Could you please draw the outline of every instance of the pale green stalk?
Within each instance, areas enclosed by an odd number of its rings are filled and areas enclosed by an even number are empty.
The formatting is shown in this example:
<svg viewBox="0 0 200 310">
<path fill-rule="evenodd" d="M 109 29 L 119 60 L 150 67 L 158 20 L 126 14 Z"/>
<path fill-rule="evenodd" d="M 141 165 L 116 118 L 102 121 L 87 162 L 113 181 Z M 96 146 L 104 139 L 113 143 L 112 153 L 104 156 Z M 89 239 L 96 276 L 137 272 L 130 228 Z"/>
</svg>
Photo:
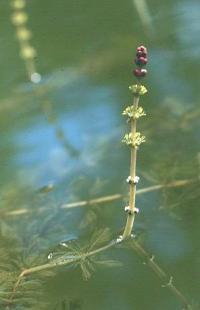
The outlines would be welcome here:
<svg viewBox="0 0 200 310">
<path fill-rule="evenodd" d="M 136 186 L 136 184 L 132 183 L 130 184 L 129 193 L 129 203 L 130 211 L 127 216 L 127 221 L 124 230 L 122 238 L 124 239 L 130 236 L 133 228 L 135 216 L 135 211 L 134 213 L 135 206 Z M 131 146 L 131 152 L 130 171 L 130 175 L 131 179 L 134 179 L 136 175 L 136 167 L 137 151 L 137 147 L 135 146 Z M 136 132 L 136 128 L 137 122 L 136 118 L 132 117 L 130 121 L 131 121 L 131 132 L 133 137 L 135 136 Z M 139 96 L 134 95 L 133 104 L 134 109 L 135 111 L 138 107 L 139 101 Z"/>
</svg>

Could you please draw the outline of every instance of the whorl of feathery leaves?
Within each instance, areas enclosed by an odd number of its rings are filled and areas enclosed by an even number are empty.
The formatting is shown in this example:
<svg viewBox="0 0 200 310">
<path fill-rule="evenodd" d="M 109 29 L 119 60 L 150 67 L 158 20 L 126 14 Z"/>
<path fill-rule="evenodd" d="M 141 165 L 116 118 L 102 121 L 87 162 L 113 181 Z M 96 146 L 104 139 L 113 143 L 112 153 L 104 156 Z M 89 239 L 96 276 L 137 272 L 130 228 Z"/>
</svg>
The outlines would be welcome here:
<svg viewBox="0 0 200 310">
<path fill-rule="evenodd" d="M 108 267 L 120 266 L 121 264 L 120 262 L 113 260 L 108 260 L 101 257 L 96 260 L 96 256 L 90 256 L 91 253 L 107 243 L 111 240 L 111 235 L 109 227 L 104 229 L 100 229 L 95 231 L 91 237 L 89 243 L 85 246 L 80 244 L 76 241 L 64 243 L 60 243 L 64 248 L 64 250 L 50 253 L 49 257 L 50 261 L 53 265 L 59 265 L 60 262 L 69 262 L 73 266 L 80 266 L 84 280 L 88 280 L 91 276 L 91 275 L 95 270 L 95 265 L 104 265 Z"/>
<path fill-rule="evenodd" d="M 79 251 L 80 258 L 78 262 L 75 263 L 79 266 L 80 266 L 84 280 L 88 280 L 91 276 L 92 274 L 95 270 L 95 265 L 103 265 L 107 267 L 110 267 L 121 266 L 121 262 L 120 262 L 116 260 L 109 259 L 105 259 L 101 255 L 97 260 L 96 256 L 86 256 L 92 251 L 93 251 L 111 240 L 111 233 L 109 228 L 104 228 L 106 229 L 100 229 L 95 231 L 91 237 L 89 243 L 90 244 L 85 247 L 80 248 L 80 253 Z"/>
<path fill-rule="evenodd" d="M 90 239 L 89 244 L 87 248 L 87 252 L 89 252 L 94 249 L 111 240 L 111 233 L 109 228 L 103 228 L 105 229 L 100 229 L 95 231 L 92 235 Z"/>
<path fill-rule="evenodd" d="M 9 225 L 1 221 L 0 224 L 0 238 L 1 242 L 0 253 L 0 309 L 13 310 L 18 310 L 16 309 L 24 310 L 28 309 L 32 310 L 34 309 L 49 310 L 50 306 L 48 302 L 43 300 L 43 284 L 47 277 L 55 275 L 55 271 L 46 270 L 42 271 L 35 277 L 22 278 L 19 282 L 19 275 L 23 269 L 34 266 L 41 262 L 41 257 L 36 256 L 29 252 L 27 247 L 24 247 L 19 237 L 14 229 Z"/>
</svg>

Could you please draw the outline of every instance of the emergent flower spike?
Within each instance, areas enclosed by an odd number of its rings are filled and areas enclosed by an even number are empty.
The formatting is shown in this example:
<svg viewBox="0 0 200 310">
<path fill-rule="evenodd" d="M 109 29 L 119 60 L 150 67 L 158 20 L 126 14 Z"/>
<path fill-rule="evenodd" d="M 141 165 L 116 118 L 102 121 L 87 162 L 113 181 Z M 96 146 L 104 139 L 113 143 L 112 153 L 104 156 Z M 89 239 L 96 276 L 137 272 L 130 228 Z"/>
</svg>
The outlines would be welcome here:
<svg viewBox="0 0 200 310">
<path fill-rule="evenodd" d="M 148 63 L 147 54 L 147 48 L 142 45 L 136 49 L 136 53 L 135 64 L 138 66 L 132 71 L 137 79 L 137 84 L 130 86 L 129 88 L 133 94 L 133 103 L 124 109 L 122 114 L 128 117 L 128 122 L 130 123 L 131 131 L 125 135 L 122 141 L 129 146 L 130 146 L 131 150 L 130 170 L 130 174 L 126 181 L 129 185 L 129 204 L 124 208 L 127 213 L 127 220 L 126 225 L 124 229 L 123 235 L 123 239 L 130 237 L 132 232 L 135 216 L 138 214 L 139 210 L 136 206 L 135 202 L 136 194 L 136 188 L 139 178 L 136 174 L 136 156 L 138 148 L 145 140 L 145 136 L 141 135 L 141 133 L 137 131 L 136 125 L 137 121 L 141 116 L 145 116 L 146 114 L 141 106 L 139 106 L 139 102 L 140 96 L 144 95 L 147 91 L 146 87 L 141 84 L 141 79 L 147 75 L 147 70 L 143 67 Z"/>
</svg>

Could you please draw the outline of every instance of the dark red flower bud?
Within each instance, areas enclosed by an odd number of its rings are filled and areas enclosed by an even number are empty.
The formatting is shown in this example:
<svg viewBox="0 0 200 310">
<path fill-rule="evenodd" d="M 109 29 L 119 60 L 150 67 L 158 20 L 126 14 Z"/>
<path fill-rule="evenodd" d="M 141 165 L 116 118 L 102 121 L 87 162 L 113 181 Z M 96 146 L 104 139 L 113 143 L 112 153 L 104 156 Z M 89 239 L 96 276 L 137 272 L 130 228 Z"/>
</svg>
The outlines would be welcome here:
<svg viewBox="0 0 200 310">
<path fill-rule="evenodd" d="M 147 58 L 143 57 L 138 57 L 135 59 L 135 63 L 138 65 L 146 65 L 148 61 Z"/>
<path fill-rule="evenodd" d="M 145 46 L 141 45 L 142 46 L 137 47 L 137 52 L 142 52 L 147 53 L 147 48 Z"/>
<path fill-rule="evenodd" d="M 142 77 L 146 76 L 147 74 L 147 70 L 145 69 L 138 68 L 133 71 L 133 72 L 135 76 L 139 78 Z"/>
<path fill-rule="evenodd" d="M 147 52 L 139 51 L 137 51 L 136 56 L 138 57 L 142 57 L 146 58 L 147 56 Z"/>
</svg>

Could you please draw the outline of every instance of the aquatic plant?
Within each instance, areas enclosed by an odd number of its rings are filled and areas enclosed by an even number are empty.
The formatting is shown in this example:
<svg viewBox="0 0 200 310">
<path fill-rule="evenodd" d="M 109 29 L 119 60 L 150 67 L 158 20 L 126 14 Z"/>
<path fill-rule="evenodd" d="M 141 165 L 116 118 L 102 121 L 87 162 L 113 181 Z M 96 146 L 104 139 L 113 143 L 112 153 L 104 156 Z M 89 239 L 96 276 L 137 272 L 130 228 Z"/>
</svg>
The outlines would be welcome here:
<svg viewBox="0 0 200 310">
<path fill-rule="evenodd" d="M 129 146 L 131 150 L 130 173 L 127 179 L 129 186 L 129 205 L 124 208 L 127 213 L 127 221 L 122 235 L 118 236 L 113 239 L 109 229 L 103 228 L 94 232 L 88 244 L 84 246 L 77 241 L 59 243 L 57 252 L 54 250 L 44 257 L 38 257 L 36 253 L 24 258 L 24 249 L 21 241 L 15 238 L 11 238 L 13 246 L 9 248 L 11 252 L 2 258 L 2 267 L 1 282 L 2 288 L 0 292 L 2 306 L 6 309 L 17 309 L 18 306 L 21 309 L 32 309 L 36 308 L 43 309 L 51 309 L 51 306 L 42 300 L 41 295 L 41 285 L 45 277 L 53 276 L 57 267 L 68 266 L 79 266 L 82 271 L 84 279 L 89 279 L 96 265 L 115 266 L 120 266 L 120 261 L 99 257 L 100 254 L 113 247 L 120 248 L 126 247 L 131 248 L 139 255 L 146 264 L 162 281 L 162 286 L 168 288 L 181 302 L 185 309 L 193 309 L 183 294 L 178 290 L 174 284 L 173 277 L 169 277 L 155 261 L 155 257 L 147 253 L 142 246 L 132 235 L 135 217 L 139 210 L 136 207 L 136 188 L 139 178 L 136 174 L 136 161 L 138 148 L 145 141 L 145 137 L 137 131 L 136 125 L 139 118 L 146 115 L 142 107 L 139 106 L 139 100 L 147 91 L 146 87 L 141 84 L 141 80 L 146 76 L 147 72 L 144 68 L 147 62 L 147 51 L 144 46 L 140 46 L 137 50 L 136 61 L 137 68 L 133 71 L 137 79 L 137 84 L 130 86 L 130 89 L 133 94 L 133 104 L 129 106 L 123 111 L 123 115 L 128 116 L 128 122 L 131 126 L 131 132 L 126 134 L 122 141 Z M 7 242 L 8 228 L 4 229 L 6 233 L 1 232 L 1 239 Z M 108 197 L 102 201 L 109 201 Z M 19 269 L 23 271 L 18 275 Z M 32 294 L 37 291 L 37 296 Z M 65 307 L 65 301 L 62 306 Z M 33 240 L 36 237 L 32 236 Z"/>
</svg>

